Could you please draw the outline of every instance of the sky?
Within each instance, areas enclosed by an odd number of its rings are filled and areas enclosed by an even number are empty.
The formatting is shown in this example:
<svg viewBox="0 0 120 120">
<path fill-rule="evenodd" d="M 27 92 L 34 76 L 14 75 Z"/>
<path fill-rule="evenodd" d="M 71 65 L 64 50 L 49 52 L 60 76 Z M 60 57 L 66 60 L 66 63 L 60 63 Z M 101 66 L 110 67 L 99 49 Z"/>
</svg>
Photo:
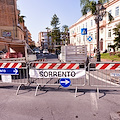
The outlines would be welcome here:
<svg viewBox="0 0 120 120">
<path fill-rule="evenodd" d="M 53 15 L 56 14 L 59 19 L 60 23 L 59 27 L 60 27 L 61 30 L 63 25 L 68 25 L 69 28 L 72 24 L 73 24 L 82 16 L 81 11 L 80 4 L 80 0 L 17 0 L 17 8 L 21 11 L 21 15 L 27 16 L 25 18 L 25 24 L 30 32 L 31 32 L 32 36 L 32 40 L 36 42 L 38 41 L 38 33 L 41 32 L 46 32 L 46 28 L 48 27 L 52 29 L 52 26 L 50 25 Z"/>
</svg>

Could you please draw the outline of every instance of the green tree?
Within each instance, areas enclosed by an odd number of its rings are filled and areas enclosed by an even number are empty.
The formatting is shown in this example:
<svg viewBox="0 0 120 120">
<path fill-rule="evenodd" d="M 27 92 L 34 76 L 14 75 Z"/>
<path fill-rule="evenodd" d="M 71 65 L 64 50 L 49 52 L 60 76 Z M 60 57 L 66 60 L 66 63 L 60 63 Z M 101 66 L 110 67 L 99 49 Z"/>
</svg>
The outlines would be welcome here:
<svg viewBox="0 0 120 120">
<path fill-rule="evenodd" d="M 114 33 L 113 34 L 115 35 L 114 44 L 118 50 L 119 47 L 120 49 L 120 21 L 117 25 L 116 23 L 116 26 L 113 30 Z"/>
<path fill-rule="evenodd" d="M 62 28 L 62 33 L 61 31 L 62 37 L 62 41 L 63 41 L 68 44 L 69 40 L 69 29 L 67 25 L 63 25 Z"/>
<path fill-rule="evenodd" d="M 58 28 L 56 27 L 60 24 L 59 19 L 55 13 L 52 18 L 51 25 L 53 28 Z"/>
<path fill-rule="evenodd" d="M 115 36 L 114 41 L 114 45 L 110 45 L 107 47 L 111 47 L 115 53 L 115 47 L 116 49 L 120 48 L 120 21 L 118 24 L 117 23 L 115 28 L 113 28 L 113 32 L 115 33 L 113 33 Z"/>
<path fill-rule="evenodd" d="M 18 15 L 18 22 L 20 23 L 24 23 L 24 18 L 27 17 L 19 14 Z"/>
<path fill-rule="evenodd" d="M 61 36 L 60 32 L 60 28 L 57 26 L 60 25 L 59 19 L 55 13 L 52 18 L 51 25 L 53 28 L 51 32 L 52 44 L 54 45 L 58 44 L 56 45 L 60 44 L 61 40 L 60 38 Z"/>
</svg>

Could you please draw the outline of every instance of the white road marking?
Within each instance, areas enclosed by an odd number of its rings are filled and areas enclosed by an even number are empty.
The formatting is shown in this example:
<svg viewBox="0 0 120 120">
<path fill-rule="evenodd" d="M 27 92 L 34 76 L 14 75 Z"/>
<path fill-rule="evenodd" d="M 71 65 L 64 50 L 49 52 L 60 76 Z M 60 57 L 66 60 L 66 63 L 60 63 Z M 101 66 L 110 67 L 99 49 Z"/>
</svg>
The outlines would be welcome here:
<svg viewBox="0 0 120 120">
<path fill-rule="evenodd" d="M 97 101 L 96 94 L 95 92 L 91 92 L 90 94 L 91 102 L 91 107 L 94 113 L 95 111 L 97 114 L 98 109 L 98 105 Z"/>
</svg>

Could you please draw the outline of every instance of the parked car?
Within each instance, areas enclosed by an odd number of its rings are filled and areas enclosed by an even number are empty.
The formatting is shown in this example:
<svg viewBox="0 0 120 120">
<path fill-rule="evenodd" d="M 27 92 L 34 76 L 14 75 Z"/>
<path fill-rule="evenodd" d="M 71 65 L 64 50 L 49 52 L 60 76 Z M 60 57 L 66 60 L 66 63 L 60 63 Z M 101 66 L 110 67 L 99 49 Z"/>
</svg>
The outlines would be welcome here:
<svg viewBox="0 0 120 120">
<path fill-rule="evenodd" d="M 49 54 L 49 53 L 48 49 L 44 49 L 43 52 L 43 54 Z"/>
<path fill-rule="evenodd" d="M 6 53 L 5 53 L 2 51 L 0 51 L 0 59 L 5 58 Z"/>
<path fill-rule="evenodd" d="M 62 54 L 61 52 L 58 56 L 58 58 L 61 62 L 62 60 Z"/>
<path fill-rule="evenodd" d="M 40 53 L 40 50 L 34 50 L 34 53 Z"/>
</svg>

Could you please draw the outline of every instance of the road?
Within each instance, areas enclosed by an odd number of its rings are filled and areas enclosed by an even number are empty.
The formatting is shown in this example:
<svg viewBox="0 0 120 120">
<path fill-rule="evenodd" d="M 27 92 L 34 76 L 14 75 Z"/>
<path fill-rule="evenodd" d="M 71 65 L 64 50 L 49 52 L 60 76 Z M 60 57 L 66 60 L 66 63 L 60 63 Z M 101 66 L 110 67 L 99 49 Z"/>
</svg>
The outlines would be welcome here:
<svg viewBox="0 0 120 120">
<path fill-rule="evenodd" d="M 40 53 L 42 54 L 37 54 L 37 58 L 40 59 L 40 58 L 53 59 L 57 59 L 57 55 L 53 53 L 45 54 Z"/>
<path fill-rule="evenodd" d="M 120 88 L 100 88 L 99 99 L 97 99 L 96 86 L 93 87 L 88 84 L 85 86 L 78 87 L 77 93 L 75 98 L 75 89 L 76 87 L 71 86 L 67 88 L 64 88 L 60 86 L 42 86 L 41 90 L 38 90 L 37 95 L 36 97 L 35 94 L 36 86 L 35 84 L 31 84 L 31 86 L 27 87 L 22 87 L 19 92 L 18 95 L 15 94 L 17 89 L 18 85 L 14 84 L 8 84 L 2 83 L 4 84 L 0 84 L 0 97 L 1 95 L 0 103 L 0 119 L 3 120 L 112 120 L 116 120 L 113 118 L 118 117 L 118 120 L 120 119 L 119 117 L 120 111 Z M 49 61 L 56 61 L 56 55 L 52 54 L 53 55 L 47 55 L 43 56 L 46 57 L 48 62 Z M 102 82 L 99 80 L 95 80 L 97 79 L 93 76 L 91 76 L 91 80 L 95 81 L 100 84 Z M 95 71 L 91 71 L 91 75 L 92 74 L 94 74 L 92 72 L 97 72 Z M 88 79 L 90 77 L 87 77 L 87 81 Z M 95 76 L 96 74 L 97 73 L 94 73 Z M 99 76 L 101 76 L 100 73 Z"/>
<path fill-rule="evenodd" d="M 88 87 L 80 87 L 78 90 L 77 96 L 75 99 L 74 95 L 74 91 L 76 91 L 72 88 L 66 89 L 54 87 L 46 87 L 39 91 L 37 96 L 36 97 L 34 96 L 35 88 L 31 86 L 31 89 L 26 89 L 20 90 L 19 95 L 16 96 L 15 94 L 17 87 L 18 86 L 9 86 L 1 84 L 0 87 L 0 97 L 1 95 L 0 104 L 0 119 L 3 120 L 89 120 L 110 120 L 111 115 L 116 114 L 120 112 L 120 100 L 119 102 L 120 96 L 120 90 L 112 90 L 101 89 L 100 94 L 100 98 L 101 99 L 97 100 L 96 95 L 96 90 L 92 88 L 92 89 Z"/>
</svg>

